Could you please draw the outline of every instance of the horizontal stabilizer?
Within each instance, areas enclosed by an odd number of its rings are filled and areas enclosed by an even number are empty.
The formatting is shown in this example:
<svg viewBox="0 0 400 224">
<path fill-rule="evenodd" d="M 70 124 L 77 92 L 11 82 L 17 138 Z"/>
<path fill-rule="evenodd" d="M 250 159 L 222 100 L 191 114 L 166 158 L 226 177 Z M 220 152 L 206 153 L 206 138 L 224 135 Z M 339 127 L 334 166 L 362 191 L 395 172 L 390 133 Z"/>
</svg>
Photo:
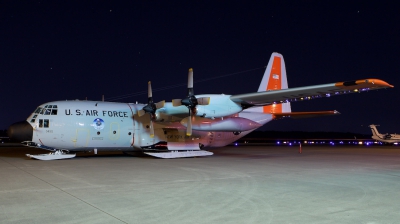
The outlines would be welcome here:
<svg viewBox="0 0 400 224">
<path fill-rule="evenodd" d="M 335 110 L 333 111 L 324 111 L 306 112 L 298 112 L 280 113 L 274 113 L 272 114 L 274 119 L 289 118 L 297 119 L 302 118 L 306 118 L 323 116 L 334 115 L 338 115 L 341 113 Z"/>
</svg>

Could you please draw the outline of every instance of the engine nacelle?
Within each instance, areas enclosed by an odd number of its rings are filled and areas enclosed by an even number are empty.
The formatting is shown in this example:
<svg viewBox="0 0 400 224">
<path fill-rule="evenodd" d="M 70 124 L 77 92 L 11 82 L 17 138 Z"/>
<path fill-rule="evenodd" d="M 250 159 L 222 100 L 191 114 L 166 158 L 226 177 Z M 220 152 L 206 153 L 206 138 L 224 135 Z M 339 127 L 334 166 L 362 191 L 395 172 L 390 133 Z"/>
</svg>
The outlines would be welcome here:
<svg viewBox="0 0 400 224">
<path fill-rule="evenodd" d="M 194 117 L 192 121 L 192 130 L 203 131 L 214 131 L 239 132 L 246 131 L 258 128 L 262 126 L 262 125 L 258 123 L 245 118 L 237 117 L 219 118 L 213 119 L 198 117 Z M 187 117 L 182 120 L 181 123 L 183 126 L 187 127 L 187 122 L 189 118 Z"/>
</svg>

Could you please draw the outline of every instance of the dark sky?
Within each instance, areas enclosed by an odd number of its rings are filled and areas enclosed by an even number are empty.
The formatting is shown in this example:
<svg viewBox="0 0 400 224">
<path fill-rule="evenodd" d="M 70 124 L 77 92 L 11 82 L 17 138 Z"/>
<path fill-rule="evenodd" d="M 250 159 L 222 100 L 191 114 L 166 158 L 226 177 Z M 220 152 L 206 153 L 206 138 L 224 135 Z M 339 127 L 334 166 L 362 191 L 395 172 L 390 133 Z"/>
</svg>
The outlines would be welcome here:
<svg viewBox="0 0 400 224">
<path fill-rule="evenodd" d="M 351 3 L 334 1 L 297 1 L 289 3 L 281 1 L 188 1 L 134 1 L 130 2 L 102 1 L 0 1 L 0 51 L 1 95 L 0 129 L 6 129 L 11 123 L 23 120 L 40 104 L 50 101 L 80 99 L 100 100 L 103 93 L 108 100 L 115 99 L 120 102 L 146 102 L 146 94 L 138 94 L 147 90 L 147 81 L 152 80 L 155 101 L 182 98 L 186 95 L 187 69 L 193 66 L 195 81 L 237 73 L 224 78 L 195 83 L 195 94 L 214 93 L 237 94 L 256 91 L 272 52 L 279 52 L 285 57 L 289 87 L 294 87 L 368 78 L 380 78 L 396 87 L 392 89 L 320 99 L 292 104 L 292 111 L 339 110 L 340 116 L 290 120 L 279 120 L 266 124 L 261 130 L 335 131 L 369 133 L 368 124 L 380 124 L 380 132 L 400 132 L 400 125 L 397 121 L 400 111 L 398 104 L 400 76 L 400 17 L 398 7 L 377 1 L 373 4 L 368 1 L 355 1 Z M 132 96 L 127 98 L 115 98 L 127 94 Z M 165 86 L 169 89 L 156 92 Z M 177 88 L 168 88 L 180 84 Z"/>
</svg>

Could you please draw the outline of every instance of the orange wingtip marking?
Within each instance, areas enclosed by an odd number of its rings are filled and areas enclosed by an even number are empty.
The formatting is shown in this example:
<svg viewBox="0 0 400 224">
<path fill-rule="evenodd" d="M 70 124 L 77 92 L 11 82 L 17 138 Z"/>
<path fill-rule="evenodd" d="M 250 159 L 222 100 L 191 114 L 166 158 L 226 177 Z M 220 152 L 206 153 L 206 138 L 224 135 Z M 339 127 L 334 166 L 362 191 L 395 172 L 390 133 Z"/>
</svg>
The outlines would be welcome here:
<svg viewBox="0 0 400 224">
<path fill-rule="evenodd" d="M 381 87 L 385 88 L 386 87 L 393 88 L 394 86 L 389 84 L 386 82 L 382 80 L 378 79 L 364 79 L 360 80 L 345 82 L 339 82 L 334 85 L 336 86 L 345 89 L 365 88 L 376 88 Z"/>
</svg>

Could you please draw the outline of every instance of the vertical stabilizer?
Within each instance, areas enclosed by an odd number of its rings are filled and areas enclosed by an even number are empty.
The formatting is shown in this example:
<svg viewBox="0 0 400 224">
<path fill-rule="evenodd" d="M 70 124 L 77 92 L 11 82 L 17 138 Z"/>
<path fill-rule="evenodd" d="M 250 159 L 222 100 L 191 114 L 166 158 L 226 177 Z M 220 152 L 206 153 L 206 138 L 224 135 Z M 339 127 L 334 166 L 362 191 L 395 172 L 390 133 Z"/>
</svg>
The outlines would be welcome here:
<svg viewBox="0 0 400 224">
<path fill-rule="evenodd" d="M 378 131 L 376 127 L 377 125 L 372 124 L 368 126 L 371 128 L 371 129 L 373 136 L 380 137 L 381 135 Z"/>
<path fill-rule="evenodd" d="M 287 89 L 288 87 L 285 63 L 282 55 L 278 53 L 274 52 L 271 56 L 258 90 L 258 92 L 279 90 L 282 89 Z M 260 107 L 252 108 L 248 111 L 258 112 L 269 113 L 278 113 L 291 112 L 291 107 L 289 101 L 288 103 L 276 104 Z"/>
</svg>

